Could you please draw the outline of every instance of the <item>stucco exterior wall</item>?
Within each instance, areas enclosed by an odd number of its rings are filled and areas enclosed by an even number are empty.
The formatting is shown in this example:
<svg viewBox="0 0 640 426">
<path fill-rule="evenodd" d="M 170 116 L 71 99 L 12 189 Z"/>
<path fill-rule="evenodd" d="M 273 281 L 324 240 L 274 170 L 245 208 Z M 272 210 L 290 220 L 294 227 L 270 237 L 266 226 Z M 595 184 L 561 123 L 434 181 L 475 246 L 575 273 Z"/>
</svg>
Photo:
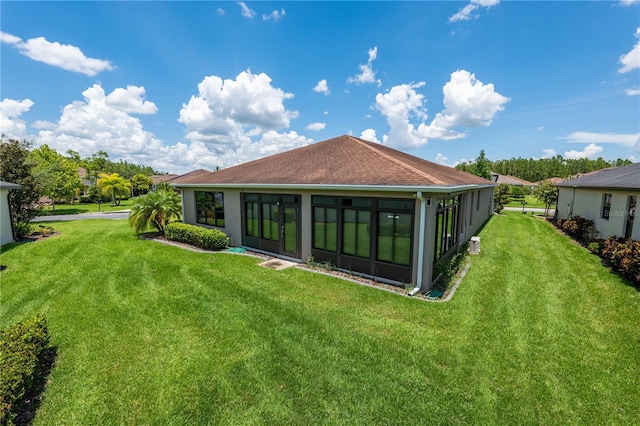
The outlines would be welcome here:
<svg viewBox="0 0 640 426">
<path fill-rule="evenodd" d="M 311 256 L 312 244 L 312 195 L 387 198 L 416 199 L 415 192 L 351 191 L 286 190 L 276 189 L 271 191 L 265 190 L 234 188 L 235 189 L 209 187 L 211 188 L 181 188 L 183 199 L 183 218 L 185 223 L 196 224 L 196 215 L 195 190 L 223 192 L 224 200 L 225 227 L 221 229 L 231 237 L 233 245 L 240 246 L 242 242 L 242 193 L 271 193 L 300 195 L 300 236 L 301 242 L 300 261 L 304 261 Z M 490 217 L 493 192 L 493 187 L 478 190 L 455 193 L 462 195 L 460 238 L 461 242 L 469 240 L 486 221 Z M 432 280 L 433 254 L 435 240 L 434 236 L 437 200 L 449 194 L 423 193 L 424 198 L 431 198 L 431 205 L 426 207 L 425 214 L 425 226 L 422 279 L 423 291 L 429 288 Z M 416 200 L 414 214 L 414 229 L 413 256 L 412 260 L 414 283 L 417 276 L 419 250 L 420 208 L 420 202 Z M 474 192 L 474 203 L 470 203 L 470 192 Z M 469 220 L 469 212 L 473 208 L 473 217 Z M 477 196 L 480 196 L 479 209 L 477 202 Z"/>
<path fill-rule="evenodd" d="M 635 195 L 640 203 L 640 192 L 629 191 L 614 189 L 603 189 L 575 188 L 559 187 L 557 214 L 557 219 L 565 219 L 575 216 L 579 216 L 593 220 L 595 226 L 599 232 L 599 238 L 605 238 L 611 236 L 623 236 L 628 215 L 627 209 L 629 196 Z M 609 219 L 602 218 L 603 197 L 606 192 L 612 194 Z M 637 212 L 631 239 L 640 240 L 640 220 Z"/>
<path fill-rule="evenodd" d="M 11 223 L 8 198 L 9 191 L 1 188 L 0 193 L 0 246 L 14 241 L 13 236 L 12 223 Z"/>
</svg>

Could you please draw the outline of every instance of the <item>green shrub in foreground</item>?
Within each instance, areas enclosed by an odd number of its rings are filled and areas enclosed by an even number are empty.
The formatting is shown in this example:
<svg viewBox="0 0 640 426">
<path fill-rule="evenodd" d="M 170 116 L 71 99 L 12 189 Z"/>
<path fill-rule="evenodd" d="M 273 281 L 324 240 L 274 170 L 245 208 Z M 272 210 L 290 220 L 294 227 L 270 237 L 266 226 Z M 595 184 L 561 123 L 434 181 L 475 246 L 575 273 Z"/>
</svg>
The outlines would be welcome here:
<svg viewBox="0 0 640 426">
<path fill-rule="evenodd" d="M 0 331 L 0 425 L 11 425 L 19 412 L 21 403 L 24 397 L 28 395 L 34 384 L 42 372 L 41 369 L 46 351 L 49 347 L 49 334 L 46 319 L 41 316 L 37 317 L 15 324 L 7 329 Z"/>
<path fill-rule="evenodd" d="M 226 248 L 229 243 L 229 237 L 223 232 L 217 229 L 209 229 L 198 226 L 182 223 L 174 222 L 165 226 L 165 235 L 167 239 L 188 244 L 207 250 L 221 250 Z"/>
</svg>

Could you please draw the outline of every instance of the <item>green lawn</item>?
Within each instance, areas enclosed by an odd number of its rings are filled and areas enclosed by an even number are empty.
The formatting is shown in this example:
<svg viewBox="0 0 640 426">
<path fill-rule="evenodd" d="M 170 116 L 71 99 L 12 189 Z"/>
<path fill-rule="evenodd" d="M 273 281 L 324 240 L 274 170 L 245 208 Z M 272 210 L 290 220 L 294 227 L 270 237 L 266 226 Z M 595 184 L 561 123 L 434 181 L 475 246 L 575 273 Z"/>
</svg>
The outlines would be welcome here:
<svg viewBox="0 0 640 426">
<path fill-rule="evenodd" d="M 532 195 L 525 195 L 524 201 L 527 203 L 524 207 L 531 208 L 545 208 L 545 204 L 537 199 Z M 512 200 L 505 206 L 510 207 L 522 207 L 521 200 Z M 555 204 L 551 206 L 551 211 L 555 210 Z"/>
<path fill-rule="evenodd" d="M 74 205 L 66 204 L 56 204 L 55 209 L 49 205 L 44 207 L 40 212 L 40 216 L 51 215 L 62 215 L 69 214 L 90 213 L 98 212 L 99 207 L 101 212 L 110 212 L 130 209 L 135 201 L 135 198 L 131 198 L 126 200 L 122 200 L 119 206 L 113 206 L 110 201 L 105 202 L 100 204 L 100 206 L 96 203 L 75 203 Z"/>
<path fill-rule="evenodd" d="M 599 260 L 561 235 L 542 219 L 515 213 L 494 217 L 481 232 L 481 253 L 471 258 L 472 267 L 450 303 L 430 303 L 400 296 L 295 268 L 277 271 L 256 266 L 261 260 L 240 255 L 195 253 L 134 237 L 125 220 L 54 223 L 62 235 L 42 241 L 4 247 L 0 262 L 8 267 L 1 275 L 0 324 L 4 326 L 43 311 L 59 354 L 34 425 L 67 424 L 556 424 L 634 424 L 638 421 L 640 362 L 640 293 L 600 265 Z"/>
</svg>

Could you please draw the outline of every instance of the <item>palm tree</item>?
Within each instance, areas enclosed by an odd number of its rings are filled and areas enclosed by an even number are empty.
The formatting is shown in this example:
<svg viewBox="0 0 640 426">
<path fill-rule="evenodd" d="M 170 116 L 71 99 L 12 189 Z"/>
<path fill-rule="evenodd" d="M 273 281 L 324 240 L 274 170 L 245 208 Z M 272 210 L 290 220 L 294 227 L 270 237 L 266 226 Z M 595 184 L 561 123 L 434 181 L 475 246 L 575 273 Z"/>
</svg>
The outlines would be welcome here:
<svg viewBox="0 0 640 426">
<path fill-rule="evenodd" d="M 154 227 L 162 234 L 164 234 L 164 227 L 170 221 L 172 217 L 180 218 L 181 210 L 181 201 L 179 195 L 172 191 L 164 191 L 162 190 L 149 193 L 138 198 L 131 208 L 129 219 L 130 225 L 134 228 L 135 232 L 140 233 L 150 227 Z"/>
<path fill-rule="evenodd" d="M 120 205 L 121 197 L 129 194 L 131 190 L 131 183 L 117 173 L 109 174 L 101 173 L 97 182 L 97 185 L 105 195 L 110 196 L 112 200 L 113 206 Z"/>
</svg>

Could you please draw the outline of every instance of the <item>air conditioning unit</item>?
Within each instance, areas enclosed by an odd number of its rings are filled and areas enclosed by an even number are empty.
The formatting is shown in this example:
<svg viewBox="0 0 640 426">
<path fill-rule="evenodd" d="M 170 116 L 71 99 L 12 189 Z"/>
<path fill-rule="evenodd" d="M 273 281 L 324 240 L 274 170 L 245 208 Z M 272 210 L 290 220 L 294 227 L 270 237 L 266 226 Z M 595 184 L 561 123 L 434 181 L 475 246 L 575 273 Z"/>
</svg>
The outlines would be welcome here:
<svg viewBox="0 0 640 426">
<path fill-rule="evenodd" d="M 469 250 L 470 254 L 479 254 L 480 248 L 480 237 L 475 236 L 471 238 L 470 243 Z"/>
</svg>

